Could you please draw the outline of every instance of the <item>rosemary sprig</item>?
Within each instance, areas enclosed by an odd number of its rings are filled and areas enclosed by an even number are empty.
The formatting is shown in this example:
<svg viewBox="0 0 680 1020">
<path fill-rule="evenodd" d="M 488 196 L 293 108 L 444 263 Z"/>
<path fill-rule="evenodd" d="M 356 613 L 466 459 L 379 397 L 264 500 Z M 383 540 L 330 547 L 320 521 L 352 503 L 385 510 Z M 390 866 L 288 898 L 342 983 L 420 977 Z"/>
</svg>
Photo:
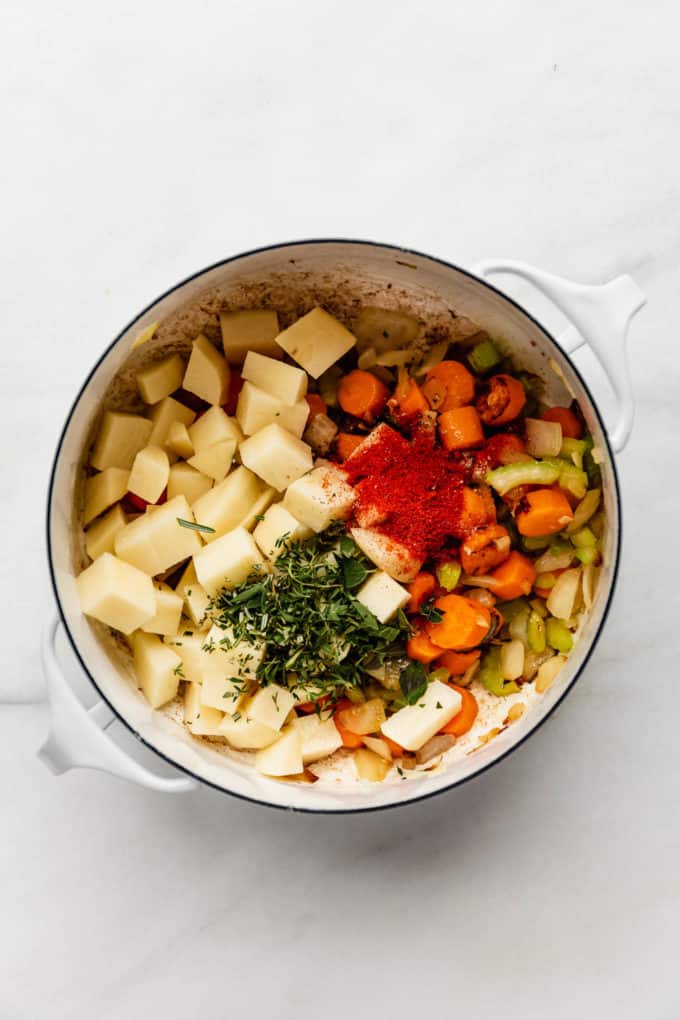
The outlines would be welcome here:
<svg viewBox="0 0 680 1020">
<path fill-rule="evenodd" d="M 185 519 L 177 517 L 177 523 L 181 526 L 194 531 L 210 534 L 215 534 L 215 529 L 209 526 L 189 521 Z"/>
</svg>

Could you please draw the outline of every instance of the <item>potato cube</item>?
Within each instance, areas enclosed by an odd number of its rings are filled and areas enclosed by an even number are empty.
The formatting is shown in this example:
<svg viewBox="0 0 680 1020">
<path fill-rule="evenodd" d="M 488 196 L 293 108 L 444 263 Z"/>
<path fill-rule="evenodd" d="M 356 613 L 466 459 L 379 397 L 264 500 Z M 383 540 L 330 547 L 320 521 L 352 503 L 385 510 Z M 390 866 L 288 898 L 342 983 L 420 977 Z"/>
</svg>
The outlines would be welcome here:
<svg viewBox="0 0 680 1020">
<path fill-rule="evenodd" d="M 378 567 L 397 581 L 408 583 L 414 580 L 422 565 L 422 561 L 416 558 L 412 552 L 404 545 L 388 536 L 369 528 L 351 528 L 351 534 L 354 540 L 364 554 Z"/>
<path fill-rule="evenodd" d="M 206 670 L 209 666 L 208 654 L 204 650 L 206 634 L 185 629 L 176 635 L 164 637 L 164 641 L 179 657 L 182 663 L 182 672 L 184 679 L 197 686 L 201 685 Z"/>
<path fill-rule="evenodd" d="M 316 379 L 355 345 L 356 339 L 352 333 L 336 319 L 319 306 L 299 319 L 287 329 L 280 333 L 276 341 L 287 354 L 300 365 L 311 376 Z"/>
<path fill-rule="evenodd" d="M 152 429 L 152 423 L 149 419 L 137 415 L 119 412 L 106 411 L 103 416 L 95 443 L 89 459 L 91 466 L 101 471 L 111 467 L 128 470 L 132 467 L 135 456 L 148 442 Z"/>
<path fill-rule="evenodd" d="M 190 504 L 194 504 L 207 492 L 212 488 L 213 483 L 212 479 L 203 474 L 186 462 L 181 462 L 170 467 L 168 483 L 168 499 L 173 499 L 179 495 L 183 495 Z"/>
<path fill-rule="evenodd" d="M 121 500 L 128 490 L 129 471 L 113 467 L 109 467 L 86 480 L 85 485 L 85 497 L 83 517 L 83 523 L 87 524 L 113 504 Z"/>
<path fill-rule="evenodd" d="M 183 599 L 172 590 L 167 584 L 158 582 L 154 585 L 156 604 L 156 611 L 154 616 L 141 626 L 143 632 L 161 635 L 176 635 L 178 631 L 183 607 Z"/>
<path fill-rule="evenodd" d="M 152 410 L 150 415 L 153 427 L 148 440 L 148 445 L 164 446 L 167 440 L 170 428 L 174 422 L 179 422 L 189 427 L 195 419 L 195 412 L 169 395 L 159 402 Z"/>
<path fill-rule="evenodd" d="M 170 425 L 164 445 L 169 452 L 186 459 L 194 455 L 194 448 L 187 427 L 181 422 L 175 421 Z"/>
<path fill-rule="evenodd" d="M 296 703 L 296 699 L 289 689 L 273 683 L 265 687 L 260 688 L 250 700 L 247 707 L 247 713 L 248 717 L 275 730 L 281 730 L 291 710 Z"/>
<path fill-rule="evenodd" d="M 244 682 L 232 677 L 226 676 L 221 670 L 211 669 L 203 673 L 200 695 L 201 705 L 227 712 L 233 713 L 239 710 L 246 697 Z"/>
<path fill-rule="evenodd" d="M 179 524 L 178 518 L 192 522 L 196 521 L 185 496 L 178 496 L 163 505 L 129 523 L 117 533 L 114 543 L 116 555 L 149 574 L 154 576 L 181 562 L 200 550 L 202 546 L 198 533 Z"/>
<path fill-rule="evenodd" d="M 278 314 L 274 310 L 244 310 L 220 313 L 220 321 L 224 354 L 231 364 L 238 365 L 242 364 L 247 354 L 251 350 L 273 358 L 283 358 L 283 352 L 274 341 L 279 332 Z"/>
<path fill-rule="evenodd" d="M 262 553 L 269 559 L 274 560 L 293 542 L 309 538 L 313 533 L 309 527 L 299 522 L 282 504 L 278 503 L 270 507 L 264 515 L 263 519 L 255 528 L 253 536 Z"/>
<path fill-rule="evenodd" d="M 198 418 L 188 431 L 196 453 L 213 446 L 220 441 L 233 439 L 237 445 L 243 440 L 243 433 L 236 419 L 228 416 L 222 407 L 214 406 Z"/>
<path fill-rule="evenodd" d="M 95 560 L 105 552 L 114 553 L 114 539 L 116 534 L 127 522 L 126 516 L 120 504 L 116 504 L 107 514 L 88 528 L 85 535 L 85 548 L 90 559 Z"/>
<path fill-rule="evenodd" d="M 251 350 L 246 356 L 242 371 L 242 377 L 287 405 L 291 406 L 303 399 L 307 391 L 307 374 L 300 369 L 260 354 Z"/>
<path fill-rule="evenodd" d="M 81 573 L 75 581 L 82 612 L 128 635 L 137 629 L 153 616 L 156 610 L 156 600 L 152 582 L 147 574 L 107 552 L 103 554 Z"/>
<path fill-rule="evenodd" d="M 342 738 L 336 725 L 332 718 L 323 719 L 315 714 L 311 714 L 296 719 L 293 724 L 301 736 L 303 761 L 305 765 L 329 756 L 342 746 Z"/>
<path fill-rule="evenodd" d="M 234 643 L 233 631 L 229 628 L 225 630 L 215 623 L 207 634 L 204 642 L 210 670 L 221 672 L 232 677 L 238 677 L 241 681 L 257 679 L 257 671 L 263 660 L 265 652 L 265 644 L 242 641 Z"/>
<path fill-rule="evenodd" d="M 346 519 L 349 515 L 356 498 L 353 488 L 348 484 L 340 471 L 329 465 L 324 465 L 315 468 L 295 481 L 288 487 L 284 499 L 284 506 L 299 520 L 317 532 L 325 530 L 333 521 Z"/>
<path fill-rule="evenodd" d="M 277 424 L 271 424 L 241 443 L 240 452 L 242 463 L 265 481 L 265 483 L 281 491 L 312 468 L 313 462 L 310 447 Z"/>
<path fill-rule="evenodd" d="M 220 736 L 220 726 L 222 722 L 223 713 L 213 708 L 202 705 L 200 699 L 202 685 L 194 683 L 186 683 L 184 697 L 184 721 L 193 736 Z"/>
<path fill-rule="evenodd" d="M 250 530 L 260 521 L 269 507 L 277 496 L 276 490 L 271 487 L 267 487 L 261 492 L 242 519 L 237 524 Z"/>
<path fill-rule="evenodd" d="M 147 446 L 136 455 L 128 482 L 128 490 L 151 504 L 155 504 L 162 494 L 168 484 L 170 466 L 167 453 L 159 446 Z"/>
<path fill-rule="evenodd" d="M 385 623 L 407 604 L 410 598 L 409 592 L 384 571 L 378 570 L 366 581 L 356 594 L 356 599 L 374 614 L 380 623 Z"/>
<path fill-rule="evenodd" d="M 219 405 L 225 402 L 228 393 L 230 374 L 229 366 L 226 360 L 205 336 L 199 335 L 193 343 L 190 357 L 183 382 L 183 388 L 209 403 Z"/>
<path fill-rule="evenodd" d="M 236 417 L 245 435 L 251 435 L 270 424 L 277 423 L 299 439 L 302 435 L 309 415 L 309 406 L 304 398 L 291 406 L 284 404 L 282 401 L 249 382 L 245 382 L 238 399 Z"/>
<path fill-rule="evenodd" d="M 197 580 L 194 583 L 185 585 L 182 592 L 184 604 L 186 608 L 187 614 L 195 625 L 200 626 L 204 621 L 210 605 L 210 597 Z"/>
<path fill-rule="evenodd" d="M 197 522 L 215 529 L 215 535 L 204 534 L 204 540 L 209 544 L 221 536 L 237 527 L 244 516 L 262 492 L 262 486 L 258 478 L 246 468 L 241 466 L 235 469 L 225 479 L 195 501 L 192 506 Z"/>
<path fill-rule="evenodd" d="M 228 709 L 220 725 L 220 732 L 227 740 L 232 747 L 239 750 L 258 750 L 267 747 L 279 739 L 279 732 L 253 720 L 247 716 L 247 707 L 242 707 L 231 715 Z"/>
<path fill-rule="evenodd" d="M 184 362 L 178 354 L 174 354 L 152 364 L 137 373 L 136 378 L 138 388 L 143 400 L 148 404 L 155 404 L 181 387 L 185 369 Z"/>
<path fill-rule="evenodd" d="M 277 777 L 289 775 L 297 775 L 303 771 L 302 748 L 302 741 L 300 732 L 294 725 L 284 730 L 277 741 L 264 749 L 257 752 L 255 759 L 255 766 L 257 770 L 266 775 Z"/>
<path fill-rule="evenodd" d="M 237 528 L 212 542 L 194 554 L 194 563 L 198 579 L 209 595 L 213 595 L 222 587 L 232 589 L 245 580 L 254 568 L 263 564 L 263 559 L 251 534 L 243 528 Z"/>
<path fill-rule="evenodd" d="M 459 712 L 462 702 L 461 695 L 449 685 L 438 680 L 429 684 L 425 692 L 416 704 L 406 706 L 395 713 L 380 726 L 383 734 L 408 750 L 417 751 Z"/>
<path fill-rule="evenodd" d="M 136 678 L 143 693 L 153 708 L 158 708 L 174 698 L 177 694 L 180 679 L 181 659 L 154 634 L 138 632 L 131 637 Z"/>
<path fill-rule="evenodd" d="M 236 448 L 236 442 L 233 438 L 216 443 L 215 445 L 202 450 L 189 459 L 188 463 L 206 476 L 218 482 L 225 478 L 231 467 Z"/>
</svg>

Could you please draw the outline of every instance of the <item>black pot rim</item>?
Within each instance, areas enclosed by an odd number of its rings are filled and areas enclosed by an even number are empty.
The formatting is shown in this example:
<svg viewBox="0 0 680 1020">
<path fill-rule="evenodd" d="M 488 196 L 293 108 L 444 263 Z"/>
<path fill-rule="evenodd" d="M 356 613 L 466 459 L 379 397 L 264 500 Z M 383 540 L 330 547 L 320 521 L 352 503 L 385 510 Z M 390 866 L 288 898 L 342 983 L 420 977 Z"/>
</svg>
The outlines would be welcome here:
<svg viewBox="0 0 680 1020">
<path fill-rule="evenodd" d="M 96 691 L 121 723 L 145 746 L 168 764 L 201 784 L 243 801 L 287 812 L 330 815 L 362 814 L 406 807 L 448 792 L 481 775 L 501 762 L 518 749 L 551 717 L 573 688 L 585 669 L 596 647 L 609 614 L 618 580 L 622 539 L 621 498 L 620 485 L 614 455 L 600 411 L 588 385 L 570 357 L 560 348 L 555 339 L 537 319 L 515 300 L 472 272 L 446 260 L 404 246 L 363 239 L 339 238 L 311 238 L 262 246 L 217 261 L 191 274 L 165 291 L 148 304 L 128 322 L 99 356 L 77 392 L 61 430 L 50 472 L 47 500 L 46 531 L 49 574 L 60 619 L 74 654 Z M 467 775 L 437 790 L 394 803 L 332 809 L 281 805 L 226 789 L 194 773 L 191 769 L 179 764 L 140 735 L 103 693 L 84 661 L 69 627 L 59 598 L 54 567 L 50 530 L 55 475 L 66 431 L 83 394 L 101 363 L 128 330 L 154 306 L 181 287 L 215 269 L 250 256 L 281 249 L 293 249 L 312 244 L 344 244 L 380 248 L 424 259 L 460 273 L 506 300 L 530 321 L 561 356 L 566 358 L 590 400 L 603 434 L 612 467 L 618 520 L 617 540 L 610 587 L 600 623 L 580 666 L 560 697 L 546 714 L 519 740 L 498 757 Z"/>
</svg>

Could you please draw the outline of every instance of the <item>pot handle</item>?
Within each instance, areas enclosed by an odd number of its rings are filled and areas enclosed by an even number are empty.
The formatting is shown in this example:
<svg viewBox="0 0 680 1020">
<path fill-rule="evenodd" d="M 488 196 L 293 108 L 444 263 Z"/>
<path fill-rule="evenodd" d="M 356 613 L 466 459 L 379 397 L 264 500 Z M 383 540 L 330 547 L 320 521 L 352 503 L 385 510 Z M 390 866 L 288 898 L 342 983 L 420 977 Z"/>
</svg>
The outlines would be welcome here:
<svg viewBox="0 0 680 1020">
<path fill-rule="evenodd" d="M 37 755 L 54 774 L 59 775 L 73 768 L 89 768 L 109 773 L 155 791 L 170 793 L 186 792 L 197 788 L 198 784 L 188 777 L 168 778 L 156 775 L 130 757 L 105 734 L 105 729 L 117 718 L 102 699 L 88 710 L 79 701 L 63 673 L 56 658 L 55 641 L 59 618 L 57 611 L 53 609 L 42 636 L 41 655 L 46 681 L 50 715 L 50 731 Z"/>
<path fill-rule="evenodd" d="M 546 272 L 523 262 L 503 259 L 491 259 L 477 263 L 472 272 L 483 279 L 494 273 L 508 273 L 523 278 L 534 285 L 568 317 L 572 325 L 556 339 L 559 345 L 568 355 L 587 343 L 592 348 L 608 378 L 619 404 L 619 418 L 609 437 L 614 450 L 619 453 L 626 445 L 632 428 L 634 415 L 634 399 L 627 348 L 628 327 L 633 317 L 646 303 L 646 297 L 632 278 L 627 275 L 621 275 L 602 285 L 581 284 Z"/>
</svg>

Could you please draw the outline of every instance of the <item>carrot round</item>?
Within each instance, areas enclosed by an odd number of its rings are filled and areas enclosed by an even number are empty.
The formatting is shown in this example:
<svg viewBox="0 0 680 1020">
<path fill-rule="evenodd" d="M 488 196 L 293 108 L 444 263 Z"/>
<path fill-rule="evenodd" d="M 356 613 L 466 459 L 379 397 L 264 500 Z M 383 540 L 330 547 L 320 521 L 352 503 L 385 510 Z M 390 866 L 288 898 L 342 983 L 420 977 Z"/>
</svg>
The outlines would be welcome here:
<svg viewBox="0 0 680 1020">
<path fill-rule="evenodd" d="M 576 439 L 580 439 L 582 435 L 582 428 L 581 423 L 576 415 L 570 408 L 561 406 L 555 406 L 548 409 L 541 414 L 541 419 L 545 421 L 557 423 L 561 425 L 563 437 Z"/>
<path fill-rule="evenodd" d="M 409 657 L 424 664 L 428 664 L 442 655 L 443 647 L 435 644 L 423 630 L 420 630 L 410 636 L 406 644 L 406 652 Z"/>
<path fill-rule="evenodd" d="M 433 574 L 426 572 L 420 572 L 412 582 L 406 586 L 411 597 L 406 607 L 407 612 L 412 613 L 418 613 L 423 602 L 434 592 L 436 585 L 436 580 Z"/>
<path fill-rule="evenodd" d="M 472 693 L 466 688 L 450 683 L 449 685 L 461 695 L 462 701 L 461 708 L 458 714 L 453 717 L 439 732 L 452 735 L 458 737 L 463 735 L 469 731 L 474 723 L 478 713 L 478 704 L 476 699 Z"/>
<path fill-rule="evenodd" d="M 442 413 L 439 418 L 439 429 L 442 442 L 445 448 L 450 451 L 464 449 L 478 445 L 484 441 L 484 435 L 479 415 L 473 406 L 465 406 Z"/>
<path fill-rule="evenodd" d="M 308 423 L 314 420 L 314 418 L 320 414 L 327 414 L 327 404 L 319 394 L 315 393 L 308 393 L 305 398 L 309 408 Z"/>
<path fill-rule="evenodd" d="M 528 595 L 536 578 L 536 571 L 532 561 L 514 549 L 505 561 L 490 575 L 494 582 L 491 590 L 499 599 L 506 601 Z"/>
<path fill-rule="evenodd" d="M 476 408 L 484 424 L 494 427 L 505 424 L 515 419 L 521 412 L 526 402 L 526 396 L 522 383 L 508 374 L 499 374 L 491 377 L 486 382 L 481 393 L 476 402 Z"/>
<path fill-rule="evenodd" d="M 556 533 L 564 529 L 573 519 L 574 514 L 569 502 L 564 494 L 559 489 L 547 488 L 542 488 L 527 493 L 522 500 L 516 514 L 516 521 L 519 532 L 523 535 L 530 537 L 542 536 Z"/>
<path fill-rule="evenodd" d="M 443 596 L 435 601 L 434 605 L 444 616 L 438 624 L 426 620 L 425 629 L 430 640 L 441 648 L 449 650 L 466 651 L 479 645 L 489 632 L 491 617 L 489 610 L 479 603 L 464 596 L 452 594 Z"/>
<path fill-rule="evenodd" d="M 389 391 L 383 382 L 370 372 L 356 368 L 341 379 L 338 389 L 338 400 L 341 407 L 345 412 L 366 421 L 371 421 L 384 409 L 389 395 Z"/>
<path fill-rule="evenodd" d="M 338 717 L 339 713 L 345 710 L 353 707 L 353 703 L 347 698 L 343 698 L 338 701 L 335 707 L 333 718 L 336 727 L 343 742 L 343 746 L 347 748 L 356 749 L 363 746 L 363 739 L 361 735 L 352 732 L 342 725 Z"/>
<path fill-rule="evenodd" d="M 461 676 L 480 659 L 481 653 L 478 648 L 468 652 L 447 651 L 437 659 L 437 668 L 441 667 L 448 670 L 450 676 Z"/>
<path fill-rule="evenodd" d="M 460 560 L 464 571 L 469 575 L 485 574 L 499 565 L 508 557 L 511 547 L 511 540 L 507 529 L 497 524 L 492 524 L 478 528 L 469 534 L 462 543 L 460 547 Z"/>
<path fill-rule="evenodd" d="M 341 432 L 336 437 L 335 447 L 338 456 L 343 462 L 347 460 L 358 446 L 363 442 L 366 437 L 364 436 Z"/>
<path fill-rule="evenodd" d="M 444 360 L 434 367 L 427 373 L 426 380 L 423 386 L 423 393 L 431 408 L 440 412 L 450 411 L 464 406 L 471 403 L 474 399 L 475 387 L 475 378 L 461 362 Z"/>
<path fill-rule="evenodd" d="M 414 379 L 409 377 L 404 370 L 399 376 L 399 380 L 393 396 L 388 403 L 397 418 L 402 419 L 413 418 L 420 415 L 429 409 L 428 403 L 421 389 Z"/>
</svg>

